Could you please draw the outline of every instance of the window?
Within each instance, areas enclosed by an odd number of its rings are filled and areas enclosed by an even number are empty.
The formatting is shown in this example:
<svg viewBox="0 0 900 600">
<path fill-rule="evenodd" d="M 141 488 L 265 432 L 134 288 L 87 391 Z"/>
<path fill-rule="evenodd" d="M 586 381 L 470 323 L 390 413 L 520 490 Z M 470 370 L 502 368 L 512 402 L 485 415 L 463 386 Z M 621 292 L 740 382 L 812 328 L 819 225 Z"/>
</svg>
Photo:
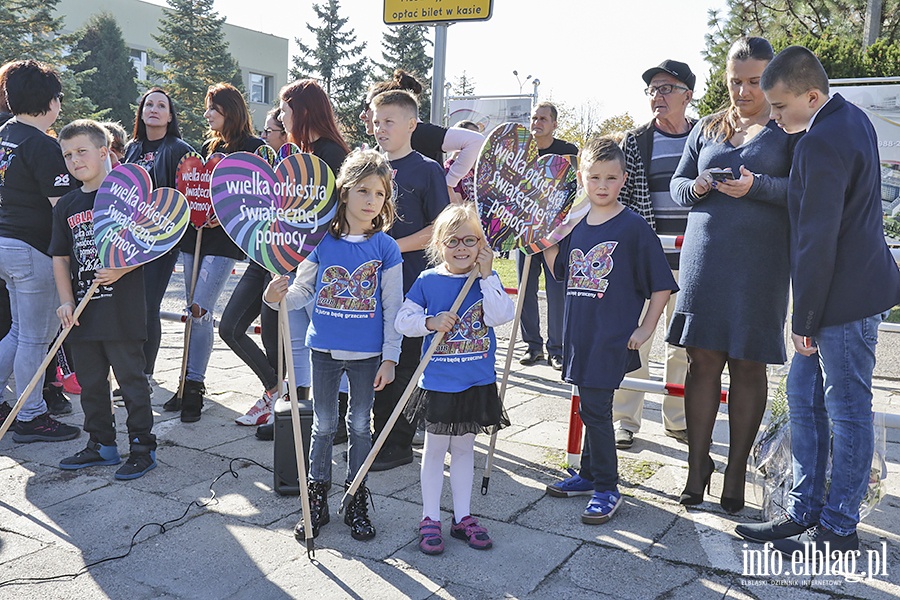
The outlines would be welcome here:
<svg viewBox="0 0 900 600">
<path fill-rule="evenodd" d="M 147 52 L 142 50 L 134 49 L 130 49 L 130 57 L 134 65 L 137 75 L 137 79 L 142 80 L 147 80 L 147 75 L 146 70 L 148 62 L 147 61 Z"/>
<path fill-rule="evenodd" d="M 268 104 L 272 102 L 271 98 L 272 78 L 273 77 L 250 72 L 249 77 L 249 92 L 250 102 Z"/>
</svg>

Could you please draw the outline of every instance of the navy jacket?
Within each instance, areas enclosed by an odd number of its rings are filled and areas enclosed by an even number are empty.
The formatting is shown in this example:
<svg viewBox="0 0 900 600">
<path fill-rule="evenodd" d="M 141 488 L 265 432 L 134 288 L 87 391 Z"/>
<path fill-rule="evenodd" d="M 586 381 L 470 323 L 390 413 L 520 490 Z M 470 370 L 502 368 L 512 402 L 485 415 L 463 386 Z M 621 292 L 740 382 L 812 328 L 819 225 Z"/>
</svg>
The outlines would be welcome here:
<svg viewBox="0 0 900 600">
<path fill-rule="evenodd" d="M 883 236 L 880 166 L 875 129 L 864 112 L 835 94 L 819 113 L 806 135 L 797 143 L 789 182 L 788 199 L 791 228 L 791 270 L 794 298 L 792 329 L 797 335 L 812 336 L 821 328 L 851 322 L 883 312 L 900 303 L 900 271 L 891 256 Z"/>
</svg>

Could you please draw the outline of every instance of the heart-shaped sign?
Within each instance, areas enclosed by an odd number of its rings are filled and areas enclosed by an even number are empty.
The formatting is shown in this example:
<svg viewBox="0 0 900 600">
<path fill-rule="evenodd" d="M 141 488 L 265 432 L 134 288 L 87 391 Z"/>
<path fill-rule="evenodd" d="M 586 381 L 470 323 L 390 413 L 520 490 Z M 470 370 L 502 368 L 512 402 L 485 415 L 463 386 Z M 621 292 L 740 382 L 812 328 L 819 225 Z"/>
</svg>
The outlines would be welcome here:
<svg viewBox="0 0 900 600">
<path fill-rule="evenodd" d="M 283 160 L 289 156 L 301 153 L 300 147 L 293 143 L 289 142 L 282 145 L 278 152 L 278 157 L 279 161 Z"/>
<path fill-rule="evenodd" d="M 476 181 L 475 192 L 483 227 L 489 243 L 493 249 L 502 251 L 520 248 L 527 254 L 539 252 L 554 244 L 546 237 L 564 222 L 572 205 L 577 187 L 575 158 L 555 155 L 539 157 L 537 145 L 529 131 L 520 124 L 506 123 L 496 128 L 484 142 L 476 165 L 475 176 Z"/>
<path fill-rule="evenodd" d="M 211 175 L 216 165 L 226 155 L 222 153 L 215 153 L 205 160 L 198 152 L 189 152 L 183 156 L 178 165 L 176 173 L 176 189 L 183 194 L 189 203 L 190 213 L 190 223 L 198 229 L 206 225 L 213 214 L 210 192 Z"/>
<path fill-rule="evenodd" d="M 256 149 L 255 153 L 259 156 L 263 158 L 268 164 L 274 168 L 278 161 L 277 153 L 271 146 L 264 144 Z"/>
<path fill-rule="evenodd" d="M 95 241 L 102 266 L 109 268 L 121 268 L 145 264 L 165 254 L 178 243 L 186 231 L 189 221 L 188 202 L 180 192 L 171 188 L 158 188 L 151 191 L 151 178 L 143 167 L 133 164 L 119 164 L 104 179 L 96 195 L 93 212 Z"/>
<path fill-rule="evenodd" d="M 274 150 L 271 146 L 263 145 L 257 148 L 255 153 L 265 159 L 273 168 L 285 158 L 294 154 L 302 153 L 300 149 L 296 144 L 288 142 L 290 143 L 283 144 L 278 151 Z"/>
<path fill-rule="evenodd" d="M 337 208 L 337 198 L 334 175 L 324 161 L 314 155 L 299 153 L 285 158 L 274 171 L 263 158 L 255 154 L 239 152 L 227 156 L 218 163 L 212 175 L 212 200 L 215 213 L 226 233 L 251 259 L 273 273 L 286 274 L 296 268 L 324 237 Z"/>
</svg>

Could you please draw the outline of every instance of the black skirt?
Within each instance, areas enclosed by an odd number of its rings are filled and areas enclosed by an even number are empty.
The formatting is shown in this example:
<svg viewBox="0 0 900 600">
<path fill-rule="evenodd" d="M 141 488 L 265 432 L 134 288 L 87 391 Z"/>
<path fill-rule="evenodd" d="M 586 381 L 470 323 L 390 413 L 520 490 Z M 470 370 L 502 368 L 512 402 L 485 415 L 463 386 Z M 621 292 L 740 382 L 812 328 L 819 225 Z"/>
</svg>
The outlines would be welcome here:
<svg viewBox="0 0 900 600">
<path fill-rule="evenodd" d="M 472 433 L 492 433 L 494 426 L 500 429 L 511 424 L 501 403 L 496 383 L 481 386 L 476 386 L 460 392 L 452 393 L 423 390 L 417 386 L 403 414 L 412 424 L 424 419 L 426 431 L 434 434 L 457 436 Z"/>
</svg>

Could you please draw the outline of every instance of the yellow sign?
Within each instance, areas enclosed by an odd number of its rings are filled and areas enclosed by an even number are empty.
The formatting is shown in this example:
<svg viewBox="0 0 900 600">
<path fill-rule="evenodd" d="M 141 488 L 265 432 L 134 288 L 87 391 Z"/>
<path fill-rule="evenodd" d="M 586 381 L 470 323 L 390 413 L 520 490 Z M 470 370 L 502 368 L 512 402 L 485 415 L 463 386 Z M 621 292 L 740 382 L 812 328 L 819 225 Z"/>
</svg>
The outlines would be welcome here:
<svg viewBox="0 0 900 600">
<path fill-rule="evenodd" d="M 422 24 L 444 22 L 475 21 L 485 21 L 490 19 L 492 11 L 492 0 L 384 0 L 384 22 L 389 25 L 410 24 Z"/>
</svg>

